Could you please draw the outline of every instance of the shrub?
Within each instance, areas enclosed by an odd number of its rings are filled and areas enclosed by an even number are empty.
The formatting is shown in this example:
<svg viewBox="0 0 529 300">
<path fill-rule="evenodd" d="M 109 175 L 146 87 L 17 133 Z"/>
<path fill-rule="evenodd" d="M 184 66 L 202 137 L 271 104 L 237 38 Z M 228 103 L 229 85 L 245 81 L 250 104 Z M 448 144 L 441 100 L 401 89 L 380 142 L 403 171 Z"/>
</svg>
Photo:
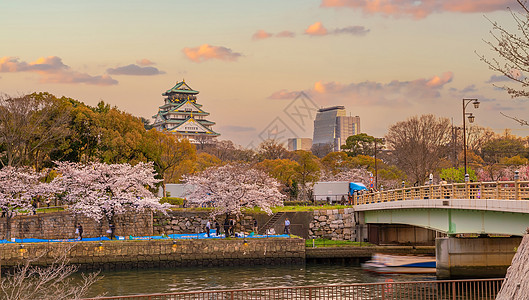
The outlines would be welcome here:
<svg viewBox="0 0 529 300">
<path fill-rule="evenodd" d="M 162 199 L 161 197 L 160 203 L 168 203 L 172 205 L 175 205 L 182 206 L 183 204 L 184 199 L 183 198 L 171 197 L 163 197 Z"/>
</svg>

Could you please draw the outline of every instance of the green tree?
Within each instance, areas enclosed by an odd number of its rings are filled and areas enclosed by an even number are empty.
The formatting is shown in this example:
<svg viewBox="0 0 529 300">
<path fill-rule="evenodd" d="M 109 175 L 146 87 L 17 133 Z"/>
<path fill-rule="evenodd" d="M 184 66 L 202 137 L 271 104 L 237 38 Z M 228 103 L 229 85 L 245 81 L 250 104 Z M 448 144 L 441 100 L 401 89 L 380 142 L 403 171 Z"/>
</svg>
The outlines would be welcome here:
<svg viewBox="0 0 529 300">
<path fill-rule="evenodd" d="M 2 165 L 15 166 L 32 165 L 36 170 L 41 169 L 45 161 L 49 161 L 49 154 L 56 149 L 58 144 L 68 135 L 69 112 L 70 108 L 68 104 L 60 100 L 48 93 L 34 93 L 18 97 L 0 96 L 0 147 L 3 151 L 0 156 Z"/>
<path fill-rule="evenodd" d="M 196 151 L 194 146 L 186 139 L 182 139 L 177 135 L 169 133 L 160 132 L 155 129 L 151 129 L 146 133 L 144 141 L 142 144 L 144 148 L 143 151 L 147 154 L 149 161 L 154 161 L 154 166 L 159 176 L 163 179 L 162 184 L 164 198 L 167 197 L 166 192 L 165 184 L 169 182 L 178 182 L 183 174 L 192 174 L 193 168 L 196 158 Z"/>
<path fill-rule="evenodd" d="M 308 190 L 313 188 L 314 183 L 318 181 L 320 177 L 321 171 L 320 163 L 317 157 L 310 152 L 301 150 L 294 151 L 294 160 L 299 164 L 294 168 L 295 172 L 294 179 L 296 180 L 299 186 L 300 198 L 304 201 L 308 200 Z"/>
<path fill-rule="evenodd" d="M 341 147 L 347 154 L 351 156 L 364 155 L 373 156 L 375 149 L 375 138 L 364 133 L 362 133 L 355 135 L 347 137 L 346 144 Z"/>
<path fill-rule="evenodd" d="M 449 168 L 441 169 L 440 176 L 440 177 L 445 179 L 447 182 L 452 183 L 464 183 L 465 181 L 465 174 L 464 167 L 455 168 L 451 167 L 453 168 Z M 473 181 L 477 181 L 477 179 L 476 172 L 472 169 L 467 167 L 467 171 L 469 175 L 469 180 Z"/>
<path fill-rule="evenodd" d="M 331 152 L 321 159 L 321 163 L 325 171 L 335 175 L 340 172 L 345 171 L 349 169 L 353 166 L 353 159 L 346 154 L 348 153 L 342 152 Z"/>
<path fill-rule="evenodd" d="M 265 171 L 268 175 L 280 182 L 283 186 L 282 191 L 287 194 L 292 198 L 297 196 L 298 190 L 297 184 L 295 179 L 296 177 L 296 168 L 300 166 L 297 162 L 289 159 L 279 159 L 269 160 L 267 159 L 263 161 L 256 164 L 255 168 Z"/>
<path fill-rule="evenodd" d="M 108 106 L 101 103 L 96 111 L 101 111 L 98 115 L 101 126 L 101 133 L 99 139 L 99 157 L 101 161 L 108 163 L 129 163 L 134 164 L 138 162 L 146 161 L 147 157 L 143 150 L 144 137 L 146 133 L 141 119 L 124 112 L 120 111 L 116 108 L 107 109 Z"/>
</svg>

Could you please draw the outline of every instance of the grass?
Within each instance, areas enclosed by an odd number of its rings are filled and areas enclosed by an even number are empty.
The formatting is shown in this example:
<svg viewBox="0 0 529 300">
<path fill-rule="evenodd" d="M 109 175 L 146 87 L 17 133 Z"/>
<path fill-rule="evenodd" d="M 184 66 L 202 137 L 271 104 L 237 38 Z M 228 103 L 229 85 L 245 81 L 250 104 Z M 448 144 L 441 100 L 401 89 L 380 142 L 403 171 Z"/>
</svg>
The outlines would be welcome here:
<svg viewBox="0 0 529 300">
<path fill-rule="evenodd" d="M 314 239 L 314 247 L 369 247 L 374 245 L 366 242 L 360 242 L 341 240 L 316 239 Z M 305 242 L 307 248 L 312 248 L 313 246 L 313 240 L 308 238 Z"/>
<path fill-rule="evenodd" d="M 347 206 L 339 205 L 323 205 L 321 206 L 279 206 L 272 208 L 272 212 L 274 213 L 281 212 L 297 212 L 310 211 L 321 210 L 342 209 L 347 208 Z M 251 213 L 264 213 L 260 208 L 256 207 L 252 208 L 248 208 L 244 210 L 244 212 Z"/>
<path fill-rule="evenodd" d="M 279 206 L 272 208 L 272 213 L 283 212 L 301 212 L 305 211 L 326 210 L 341 209 L 348 208 L 348 206 L 340 205 L 314 205 L 310 206 Z M 189 208 L 173 207 L 172 210 L 177 211 L 211 211 L 215 209 L 212 207 L 195 207 Z M 249 208 L 243 209 L 243 212 L 248 213 L 265 213 L 258 206 L 253 208 Z"/>
</svg>

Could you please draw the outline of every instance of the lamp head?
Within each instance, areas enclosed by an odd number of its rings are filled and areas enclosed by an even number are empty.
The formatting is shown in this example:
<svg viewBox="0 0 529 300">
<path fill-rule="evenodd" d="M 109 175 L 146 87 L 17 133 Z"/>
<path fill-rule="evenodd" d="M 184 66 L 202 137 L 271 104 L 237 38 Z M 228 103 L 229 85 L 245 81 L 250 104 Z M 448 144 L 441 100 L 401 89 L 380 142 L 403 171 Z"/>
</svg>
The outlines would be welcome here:
<svg viewBox="0 0 529 300">
<path fill-rule="evenodd" d="M 480 102 L 476 99 L 476 101 L 475 99 L 473 103 L 474 107 L 474 108 L 478 109 L 479 107 Z"/>
<path fill-rule="evenodd" d="M 475 116 L 473 114 L 469 114 L 471 115 L 468 115 L 468 119 L 470 123 L 473 123 L 475 119 Z"/>
</svg>

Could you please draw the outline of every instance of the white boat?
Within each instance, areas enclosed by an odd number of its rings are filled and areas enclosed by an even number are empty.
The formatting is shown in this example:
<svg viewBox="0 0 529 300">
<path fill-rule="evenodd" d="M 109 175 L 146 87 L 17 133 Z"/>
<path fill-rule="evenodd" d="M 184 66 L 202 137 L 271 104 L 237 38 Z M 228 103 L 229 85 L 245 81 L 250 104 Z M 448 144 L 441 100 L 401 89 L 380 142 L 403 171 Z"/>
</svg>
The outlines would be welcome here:
<svg viewBox="0 0 529 300">
<path fill-rule="evenodd" d="M 363 264 L 362 263 L 362 268 L 368 271 L 380 274 L 429 274 L 436 273 L 436 257 L 420 256 L 407 256 L 379 254 L 375 254 L 372 259 Z"/>
</svg>

